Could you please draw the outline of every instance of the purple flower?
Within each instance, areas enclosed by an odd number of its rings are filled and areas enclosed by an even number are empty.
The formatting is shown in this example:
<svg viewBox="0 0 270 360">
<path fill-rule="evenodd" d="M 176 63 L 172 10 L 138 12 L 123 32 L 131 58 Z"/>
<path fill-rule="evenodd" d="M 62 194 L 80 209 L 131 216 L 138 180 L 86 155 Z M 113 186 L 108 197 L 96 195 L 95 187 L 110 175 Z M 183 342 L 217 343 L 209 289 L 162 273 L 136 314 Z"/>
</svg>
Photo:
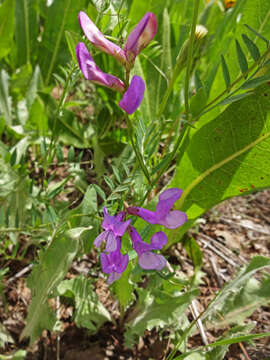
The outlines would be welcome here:
<svg viewBox="0 0 270 360">
<path fill-rule="evenodd" d="M 118 60 L 121 64 L 126 66 L 129 70 L 133 65 L 136 57 L 140 51 L 144 49 L 153 38 L 157 31 L 157 21 L 155 15 L 152 13 L 147 13 L 140 21 L 135 28 L 128 37 L 127 41 L 123 50 L 117 45 L 110 41 L 105 38 L 104 36 L 96 26 L 90 19 L 87 14 L 81 11 L 78 16 L 81 27 L 84 33 L 91 43 L 96 47 L 102 51 L 111 55 Z"/>
<path fill-rule="evenodd" d="M 126 43 L 124 49 L 126 57 L 130 67 L 132 67 L 134 63 L 136 57 L 148 44 L 154 37 L 157 31 L 157 23 L 156 16 L 152 13 L 148 12 L 140 21 L 135 28 L 129 35 Z"/>
<path fill-rule="evenodd" d="M 110 274 L 107 282 L 110 284 L 121 277 L 122 274 L 125 270 L 128 264 L 129 258 L 127 254 L 123 255 L 120 250 L 121 248 L 121 241 L 120 237 L 117 237 L 116 240 L 117 245 L 115 250 L 109 253 L 110 254 L 102 253 L 100 254 L 100 258 L 101 262 L 102 270 L 105 273 Z"/>
<path fill-rule="evenodd" d="M 129 227 L 129 233 L 131 237 L 134 250 L 138 253 L 138 262 L 141 268 L 148 270 L 159 270 L 163 269 L 166 265 L 166 259 L 161 255 L 153 253 L 152 250 L 158 250 L 162 248 L 168 241 L 168 239 L 165 233 L 161 231 L 156 233 L 152 236 L 150 244 L 143 241 L 137 231 L 134 227 Z"/>
<path fill-rule="evenodd" d="M 143 80 L 143 79 L 136 75 L 135 74 L 132 78 L 130 85 L 128 89 L 124 94 L 122 98 L 119 103 L 119 106 L 125 111 L 129 114 L 130 114 L 134 113 L 141 103 L 142 100 L 144 95 L 145 88 L 145 84 Z"/>
<path fill-rule="evenodd" d="M 112 252 L 116 250 L 117 248 L 117 239 L 119 236 L 119 238 L 123 236 L 129 225 L 131 221 L 132 220 L 123 221 L 125 222 L 122 221 L 124 217 L 124 212 L 120 212 L 118 215 L 114 216 L 110 216 L 105 206 L 104 208 L 104 219 L 102 223 L 102 227 L 105 231 L 103 232 L 95 239 L 94 244 L 97 247 L 99 247 L 103 241 L 106 241 L 106 246 L 105 251 L 108 252 Z"/>
<path fill-rule="evenodd" d="M 177 188 L 171 188 L 161 193 L 155 212 L 143 208 L 137 207 L 129 207 L 127 210 L 129 214 L 137 215 L 146 221 L 151 224 L 157 224 L 165 226 L 167 228 L 172 229 L 177 228 L 184 224 L 187 220 L 187 216 L 184 212 L 177 210 L 171 210 L 174 204 L 181 196 L 183 191 Z"/>
<path fill-rule="evenodd" d="M 84 43 L 79 43 L 76 48 L 76 53 L 80 68 L 85 78 L 92 81 L 97 84 L 105 86 L 117 91 L 123 92 L 125 91 L 125 87 L 123 82 L 115 76 L 102 72 L 96 64 L 91 56 L 88 51 Z"/>
<path fill-rule="evenodd" d="M 90 19 L 87 14 L 81 11 L 78 16 L 79 22 L 82 29 L 84 33 L 91 43 L 100 50 L 111 55 L 117 59 L 121 64 L 125 65 L 126 61 L 126 57 L 124 51 L 118 46 L 112 42 L 106 39 L 104 36 L 96 26 Z"/>
</svg>

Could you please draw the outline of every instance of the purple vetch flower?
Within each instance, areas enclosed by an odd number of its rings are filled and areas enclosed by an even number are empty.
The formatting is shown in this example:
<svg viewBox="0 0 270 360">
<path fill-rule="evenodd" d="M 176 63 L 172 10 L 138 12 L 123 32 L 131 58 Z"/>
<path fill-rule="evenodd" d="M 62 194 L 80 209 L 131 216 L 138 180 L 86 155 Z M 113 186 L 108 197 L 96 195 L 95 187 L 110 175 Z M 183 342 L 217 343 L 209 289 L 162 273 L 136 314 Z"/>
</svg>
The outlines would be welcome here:
<svg viewBox="0 0 270 360">
<path fill-rule="evenodd" d="M 103 232 L 95 239 L 94 244 L 97 247 L 101 246 L 102 241 L 106 241 L 106 246 L 105 251 L 108 252 L 112 252 L 116 250 L 117 248 L 117 239 L 118 237 L 122 237 L 130 224 L 131 220 L 123 221 L 122 221 L 124 217 L 124 212 L 121 212 L 115 216 L 110 216 L 105 206 L 104 209 L 104 219 L 102 223 L 102 227 L 105 231 Z"/>
<path fill-rule="evenodd" d="M 117 237 L 116 240 L 117 245 L 115 250 L 107 254 L 105 253 L 101 253 L 100 256 L 102 271 L 107 274 L 110 274 L 107 282 L 110 284 L 121 277 L 122 274 L 125 270 L 128 264 L 129 258 L 127 254 L 123 255 L 120 250 L 121 248 L 121 241 L 120 237 Z"/>
<path fill-rule="evenodd" d="M 143 17 L 134 29 L 129 35 L 123 51 L 119 46 L 108 40 L 104 36 L 96 26 L 90 19 L 87 14 L 81 11 L 78 16 L 80 25 L 84 33 L 91 43 L 96 47 L 102 51 L 111 55 L 118 60 L 121 64 L 125 66 L 129 69 L 133 66 L 135 59 L 139 52 L 144 49 L 153 38 L 157 31 L 157 22 L 156 18 L 154 14 L 149 12 Z"/>
<path fill-rule="evenodd" d="M 129 229 L 129 233 L 131 237 L 133 248 L 137 252 L 138 256 L 138 262 L 141 268 L 148 270 L 160 270 L 165 267 L 167 262 L 164 256 L 151 252 L 154 250 L 159 250 L 169 241 L 165 233 L 161 231 L 154 234 L 151 239 L 150 244 L 147 243 L 142 240 L 139 234 L 135 228 L 131 226 Z"/>
<path fill-rule="evenodd" d="M 76 48 L 76 53 L 80 68 L 85 78 L 92 81 L 97 84 L 105 86 L 117 91 L 123 92 L 125 91 L 125 87 L 123 82 L 115 76 L 102 72 L 96 64 L 93 59 L 89 53 L 87 48 L 84 43 L 79 43 Z"/>
<path fill-rule="evenodd" d="M 125 111 L 129 114 L 130 114 L 134 113 L 141 103 L 142 100 L 144 95 L 145 88 L 145 84 L 142 78 L 136 75 L 135 74 L 132 78 L 131 82 L 128 89 L 127 89 L 119 103 L 119 106 Z"/>
<path fill-rule="evenodd" d="M 127 210 L 129 214 L 137 215 L 146 221 L 151 224 L 157 224 L 165 226 L 167 228 L 172 229 L 177 228 L 184 224 L 187 220 L 187 216 L 184 212 L 177 210 L 171 210 L 174 204 L 181 196 L 183 191 L 177 188 L 173 188 L 166 190 L 159 196 L 159 200 L 155 212 L 143 208 L 137 207 L 129 207 Z"/>
<path fill-rule="evenodd" d="M 81 11 L 78 16 L 79 22 L 82 29 L 84 33 L 91 43 L 100 50 L 111 55 L 117 59 L 121 64 L 125 65 L 126 61 L 126 59 L 125 52 L 118 46 L 112 42 L 106 39 L 104 36 L 96 26 L 90 19 L 87 14 Z"/>
<path fill-rule="evenodd" d="M 124 47 L 124 51 L 128 62 L 130 67 L 132 67 L 134 63 L 136 57 L 149 43 L 154 37 L 157 31 L 157 21 L 156 17 L 153 13 L 147 12 L 137 25 L 132 31 L 129 35 L 126 43 Z"/>
</svg>

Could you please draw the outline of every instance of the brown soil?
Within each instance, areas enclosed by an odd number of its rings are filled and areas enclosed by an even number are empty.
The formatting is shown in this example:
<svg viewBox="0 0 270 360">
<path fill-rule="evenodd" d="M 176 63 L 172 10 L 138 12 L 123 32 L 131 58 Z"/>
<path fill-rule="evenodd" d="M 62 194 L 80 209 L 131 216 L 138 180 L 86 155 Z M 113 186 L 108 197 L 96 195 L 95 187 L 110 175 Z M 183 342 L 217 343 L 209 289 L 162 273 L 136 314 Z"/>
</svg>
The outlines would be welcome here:
<svg viewBox="0 0 270 360">
<path fill-rule="evenodd" d="M 0 257 L 2 268 L 9 267 L 9 271 L 4 279 L 5 291 L 5 297 L 0 304 L 0 321 L 10 333 L 15 344 L 8 344 L 5 349 L 0 349 L 0 354 L 6 354 L 21 349 L 27 349 L 27 360 L 45 360 L 57 359 L 57 351 L 59 355 L 58 359 L 69 360 L 112 360 L 131 359 L 146 360 L 153 359 L 158 360 L 164 358 L 171 348 L 167 338 L 160 339 L 157 331 L 146 331 L 144 336 L 131 350 L 124 347 L 123 340 L 123 333 L 118 325 L 119 317 L 119 311 L 117 305 L 110 295 L 108 287 L 103 277 L 97 279 L 96 290 L 100 299 L 111 313 L 116 320 L 116 325 L 107 322 L 96 335 L 89 335 L 87 329 L 78 329 L 72 320 L 73 307 L 68 304 L 61 304 L 61 311 L 62 331 L 59 337 L 55 334 L 44 331 L 42 337 L 29 349 L 28 340 L 19 343 L 19 337 L 25 324 L 28 305 L 31 299 L 31 294 L 24 281 L 32 268 L 27 268 L 35 256 L 35 250 L 31 246 L 22 260 L 7 260 Z M 203 250 L 203 261 L 204 283 L 200 286 L 201 294 L 196 303 L 199 312 L 206 308 L 218 290 L 235 275 L 239 266 L 243 265 L 256 255 L 270 256 L 270 190 L 226 201 L 206 214 L 191 231 L 191 235 L 195 238 Z M 226 360 L 257 360 L 270 359 L 270 338 L 264 338 L 255 341 L 255 347 L 244 343 L 231 345 Z M 183 271 L 190 275 L 193 271 L 192 264 L 181 245 L 177 244 L 169 250 L 168 254 L 173 263 L 179 263 Z M 251 319 L 257 323 L 253 332 L 263 332 L 270 331 L 270 307 L 262 307 L 253 313 Z M 75 262 L 68 276 L 72 278 L 75 274 L 87 272 L 96 260 L 96 254 L 93 252 L 79 262 Z M 189 340 L 188 348 L 192 349 L 204 344 L 201 334 L 198 330 Z M 212 329 L 205 329 L 205 334 L 208 341 L 212 342 L 220 335 Z M 26 272 L 17 278 L 13 277 L 26 267 Z M 191 312 L 188 317 L 192 319 Z"/>
</svg>

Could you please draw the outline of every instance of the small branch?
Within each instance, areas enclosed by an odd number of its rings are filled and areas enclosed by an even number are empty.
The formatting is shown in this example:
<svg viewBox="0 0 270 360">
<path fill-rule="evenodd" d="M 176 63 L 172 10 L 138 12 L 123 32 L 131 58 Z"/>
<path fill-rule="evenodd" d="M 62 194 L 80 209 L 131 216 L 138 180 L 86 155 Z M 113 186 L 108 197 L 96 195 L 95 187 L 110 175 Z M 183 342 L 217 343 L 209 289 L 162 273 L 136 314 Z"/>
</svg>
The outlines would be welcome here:
<svg viewBox="0 0 270 360">
<path fill-rule="evenodd" d="M 32 269 L 33 265 L 34 264 L 29 264 L 28 266 L 23 269 L 14 276 L 7 280 L 6 283 L 8 285 L 14 281 L 19 278 L 26 273 Z"/>
<path fill-rule="evenodd" d="M 226 261 L 226 262 L 235 267 L 238 267 L 238 264 L 237 264 L 232 260 L 218 250 L 213 246 L 204 240 L 202 239 L 199 240 L 202 241 L 203 244 L 214 252 Z"/>
<path fill-rule="evenodd" d="M 199 314 L 197 307 L 196 300 L 192 300 L 190 308 L 191 308 L 191 312 L 194 320 L 196 320 L 196 324 L 201 335 L 203 343 L 207 346 L 209 343 L 205 332 L 203 326 L 202 322 L 200 318 L 198 318 Z"/>
</svg>

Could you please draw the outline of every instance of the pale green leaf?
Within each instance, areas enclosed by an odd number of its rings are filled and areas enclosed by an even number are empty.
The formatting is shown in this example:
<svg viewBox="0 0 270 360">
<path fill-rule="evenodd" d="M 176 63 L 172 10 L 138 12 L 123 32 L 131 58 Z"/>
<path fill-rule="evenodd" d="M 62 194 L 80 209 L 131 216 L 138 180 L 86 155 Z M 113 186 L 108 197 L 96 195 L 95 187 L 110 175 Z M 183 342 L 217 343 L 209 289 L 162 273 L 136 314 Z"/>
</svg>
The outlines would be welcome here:
<svg viewBox="0 0 270 360">
<path fill-rule="evenodd" d="M 7 55 L 11 49 L 13 45 L 14 25 L 14 21 L 15 15 L 14 17 L 15 9 L 15 0 L 6 0 L 1 4 L 0 9 L 0 58 L 1 58 Z"/>
</svg>

